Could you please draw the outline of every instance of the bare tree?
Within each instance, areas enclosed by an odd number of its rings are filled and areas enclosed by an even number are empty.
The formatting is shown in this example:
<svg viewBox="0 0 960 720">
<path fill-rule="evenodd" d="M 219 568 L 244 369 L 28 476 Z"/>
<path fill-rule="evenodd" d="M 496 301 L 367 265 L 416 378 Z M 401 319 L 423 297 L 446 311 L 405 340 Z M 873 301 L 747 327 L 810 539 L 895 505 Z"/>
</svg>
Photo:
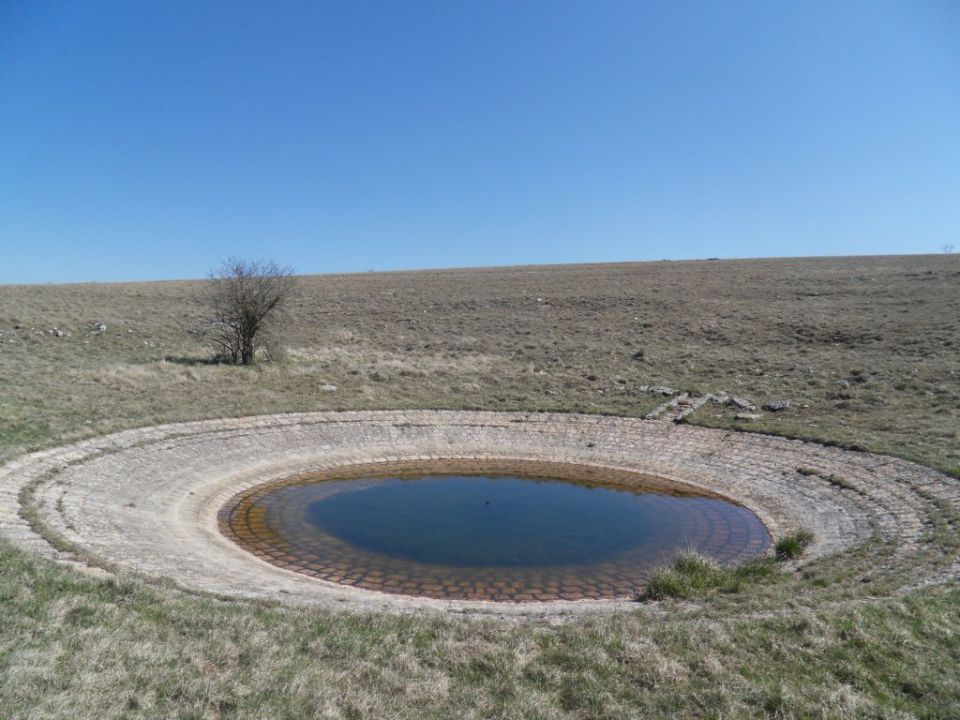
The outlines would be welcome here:
<svg viewBox="0 0 960 720">
<path fill-rule="evenodd" d="M 295 279 L 291 266 L 279 266 L 273 261 L 251 261 L 230 257 L 211 273 L 208 286 L 207 301 L 213 313 L 213 325 L 209 336 L 217 351 L 218 356 L 236 364 L 253 365 L 258 349 L 263 348 L 267 337 L 283 319 L 284 309 L 295 289 Z"/>
</svg>

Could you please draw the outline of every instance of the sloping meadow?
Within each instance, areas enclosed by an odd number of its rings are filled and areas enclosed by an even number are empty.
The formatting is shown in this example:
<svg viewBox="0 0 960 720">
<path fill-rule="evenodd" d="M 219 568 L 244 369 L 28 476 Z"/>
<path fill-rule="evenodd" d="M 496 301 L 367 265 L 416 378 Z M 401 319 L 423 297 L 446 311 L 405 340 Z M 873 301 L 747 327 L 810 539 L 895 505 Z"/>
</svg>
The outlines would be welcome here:
<svg viewBox="0 0 960 720">
<path fill-rule="evenodd" d="M 282 334 L 284 357 L 248 368 L 214 364 L 202 336 L 206 315 L 198 282 L 0 287 L 0 459 L 125 428 L 166 422 L 293 411 L 407 408 L 571 411 L 643 416 L 664 400 L 654 385 L 697 395 L 724 390 L 760 408 L 750 419 L 737 406 L 706 403 L 684 421 L 799 437 L 905 457 L 952 474 L 960 472 L 960 256 L 903 257 L 625 264 L 303 277 Z M 557 622 L 478 620 L 432 614 L 397 616 L 302 609 L 199 595 L 124 575 L 104 581 L 1 545 L 0 560 L 0 716 L 15 718 L 296 717 L 955 717 L 959 715 L 960 595 L 954 586 L 934 585 L 875 602 L 842 601 L 855 553 L 696 602 L 663 601 L 663 612 Z M 801 600 L 824 586 L 835 601 L 814 608 Z M 949 518 L 936 531 L 948 548 L 959 531 Z M 783 411 L 761 409 L 774 399 L 791 401 Z"/>
</svg>

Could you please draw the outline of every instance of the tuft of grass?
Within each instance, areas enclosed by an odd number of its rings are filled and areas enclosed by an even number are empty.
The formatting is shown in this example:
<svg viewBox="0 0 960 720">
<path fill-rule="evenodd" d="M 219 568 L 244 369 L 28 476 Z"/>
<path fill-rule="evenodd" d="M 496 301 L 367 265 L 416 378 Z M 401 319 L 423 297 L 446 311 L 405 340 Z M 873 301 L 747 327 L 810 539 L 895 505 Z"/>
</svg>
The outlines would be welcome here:
<svg viewBox="0 0 960 720">
<path fill-rule="evenodd" d="M 829 475 L 822 478 L 832 485 L 841 489 L 856 491 L 856 487 L 840 475 L 834 474 Z"/>
<path fill-rule="evenodd" d="M 716 593 L 734 593 L 739 592 L 749 585 L 771 578 L 778 570 L 768 557 L 753 560 L 734 567 L 725 566 L 706 556 L 693 551 L 686 551 L 679 554 L 671 565 L 655 569 L 640 600 L 662 600 L 667 598 L 682 599 L 695 599 L 704 598 Z"/>
<path fill-rule="evenodd" d="M 811 532 L 805 530 L 801 530 L 793 534 L 783 537 L 778 540 L 775 545 L 776 558 L 779 560 L 786 560 L 798 558 L 803 554 L 808 546 L 812 543 L 814 536 Z"/>
<path fill-rule="evenodd" d="M 857 491 L 856 487 L 840 475 L 834 474 L 827 475 L 821 471 L 808 467 L 800 466 L 796 468 L 796 472 L 807 477 L 811 476 L 818 477 L 826 481 L 832 485 L 841 489 L 852 490 Z"/>
</svg>

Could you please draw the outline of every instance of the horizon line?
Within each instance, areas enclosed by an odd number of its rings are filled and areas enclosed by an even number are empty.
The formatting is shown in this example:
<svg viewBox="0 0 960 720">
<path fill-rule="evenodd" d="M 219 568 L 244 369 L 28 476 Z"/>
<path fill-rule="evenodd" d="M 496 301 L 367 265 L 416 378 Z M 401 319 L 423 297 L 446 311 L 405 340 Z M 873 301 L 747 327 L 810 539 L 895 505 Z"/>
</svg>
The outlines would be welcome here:
<svg viewBox="0 0 960 720">
<path fill-rule="evenodd" d="M 946 256 L 954 254 L 951 249 L 938 252 L 908 253 L 881 253 L 862 255 L 839 254 L 815 255 L 700 257 L 694 258 L 667 258 L 632 260 L 611 260 L 506 264 L 420 267 L 338 271 L 328 272 L 301 272 L 294 268 L 294 277 L 332 277 L 358 275 L 472 271 L 494 271 L 498 270 L 595 266 L 608 265 L 637 265 L 663 263 L 730 262 L 749 262 L 807 260 L 830 260 L 864 258 L 896 258 Z M 203 282 L 207 276 L 191 276 L 143 279 L 75 280 L 57 281 L 13 282 L 0 281 L 0 287 L 57 286 L 64 285 L 110 285 L 183 282 Z M 248 260 L 276 260 L 276 258 L 233 256 Z"/>
</svg>

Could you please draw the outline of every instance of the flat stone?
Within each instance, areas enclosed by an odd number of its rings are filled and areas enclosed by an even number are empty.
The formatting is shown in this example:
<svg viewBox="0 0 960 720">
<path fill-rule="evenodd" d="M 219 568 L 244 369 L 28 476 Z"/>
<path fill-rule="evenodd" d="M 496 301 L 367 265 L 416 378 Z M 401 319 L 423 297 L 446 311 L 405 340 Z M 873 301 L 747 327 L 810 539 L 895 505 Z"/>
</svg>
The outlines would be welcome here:
<svg viewBox="0 0 960 720">
<path fill-rule="evenodd" d="M 219 530 L 220 510 L 239 492 L 300 474 L 371 464 L 436 459 L 489 459 L 541 461 L 618 469 L 665 478 L 736 501 L 754 511 L 774 538 L 807 528 L 816 538 L 801 563 L 860 547 L 873 540 L 884 552 L 858 555 L 864 575 L 895 571 L 899 588 L 960 578 L 960 560 L 929 552 L 946 505 L 960 513 L 960 480 L 905 460 L 765 435 L 630 418 L 569 414 L 402 410 L 398 411 L 298 413 L 173 424 L 130 430 L 24 456 L 0 467 L 0 535 L 24 550 L 77 567 L 112 567 L 172 581 L 188 589 L 231 597 L 277 600 L 289 604 L 364 611 L 414 612 L 426 609 L 535 618 L 587 612 L 636 612 L 638 605 L 624 600 L 583 600 L 600 592 L 563 581 L 559 592 L 571 601 L 510 603 L 510 588 L 502 585 L 496 594 L 504 603 L 417 598 L 346 586 L 272 565 L 228 539 Z M 83 553 L 77 557 L 56 549 L 23 518 L 32 514 L 45 530 Z M 342 569 L 326 573 L 342 582 L 358 582 Z M 811 586 L 800 602 L 816 602 L 818 589 Z M 843 477 L 845 490 L 824 478 Z M 798 474 L 798 467 L 815 468 L 818 474 Z M 261 556 L 284 563 L 283 553 Z"/>
</svg>

